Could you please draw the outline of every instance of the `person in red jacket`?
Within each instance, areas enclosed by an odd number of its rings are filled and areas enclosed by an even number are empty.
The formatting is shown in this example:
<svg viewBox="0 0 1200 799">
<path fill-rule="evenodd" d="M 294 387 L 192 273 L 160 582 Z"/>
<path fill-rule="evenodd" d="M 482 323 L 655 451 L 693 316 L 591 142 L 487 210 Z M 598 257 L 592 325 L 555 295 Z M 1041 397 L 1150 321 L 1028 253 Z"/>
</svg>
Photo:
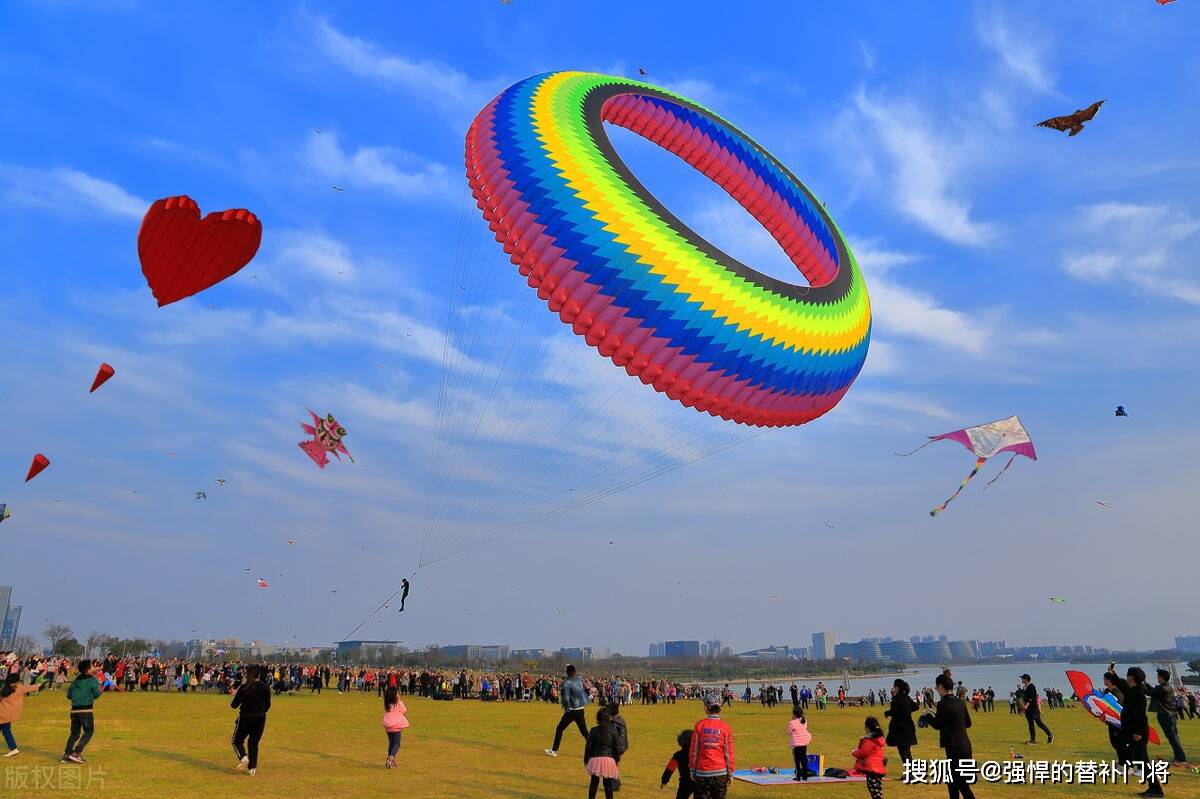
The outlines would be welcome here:
<svg viewBox="0 0 1200 799">
<path fill-rule="evenodd" d="M 735 768 L 733 732 L 730 726 L 720 718 L 722 701 L 719 692 L 713 690 L 705 693 L 703 700 L 707 715 L 694 726 L 689 755 L 689 769 L 695 784 L 695 799 L 725 799 Z"/>
<path fill-rule="evenodd" d="M 856 760 L 855 771 L 866 777 L 866 783 L 871 799 L 882 799 L 883 795 L 882 781 L 886 771 L 884 754 L 885 750 L 884 736 L 879 723 L 875 717 L 871 716 L 865 719 L 864 725 L 867 734 L 860 740 L 858 746 L 851 754 Z"/>
</svg>

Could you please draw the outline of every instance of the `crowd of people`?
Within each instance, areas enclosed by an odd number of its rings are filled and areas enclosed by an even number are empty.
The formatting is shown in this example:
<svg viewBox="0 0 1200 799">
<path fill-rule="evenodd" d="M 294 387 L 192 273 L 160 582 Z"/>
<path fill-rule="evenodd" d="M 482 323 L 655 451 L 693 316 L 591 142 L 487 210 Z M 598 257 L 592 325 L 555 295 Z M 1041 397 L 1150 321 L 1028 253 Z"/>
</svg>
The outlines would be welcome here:
<svg viewBox="0 0 1200 799">
<path fill-rule="evenodd" d="M 566 732 L 575 726 L 583 742 L 583 757 L 592 799 L 602 790 L 608 798 L 620 787 L 620 761 L 630 742 L 621 707 L 633 704 L 675 704 L 679 699 L 702 700 L 705 716 L 675 739 L 679 747 L 662 772 L 663 787 L 678 774 L 678 797 L 723 797 L 734 771 L 733 729 L 719 715 L 738 697 L 728 683 L 720 688 L 663 679 L 630 680 L 618 676 L 586 677 L 569 665 L 564 675 L 309 664 L 204 663 L 151 657 L 125 658 L 112 653 L 97 662 L 36 655 L 22 660 L 0 651 L 0 727 L 11 757 L 20 754 L 11 725 L 20 719 L 25 697 L 42 690 L 64 691 L 70 703 L 70 730 L 62 758 L 64 762 L 85 763 L 83 752 L 94 733 L 94 703 L 106 692 L 232 693 L 231 708 L 239 711 L 231 743 L 237 759 L 235 769 L 254 775 L 272 695 L 335 688 L 339 693 L 374 692 L 383 699 L 382 725 L 389 741 L 384 767 L 395 767 L 403 730 L 409 727 L 403 698 L 559 703 L 563 711 L 546 754 L 557 758 Z M 971 713 L 994 713 L 996 693 L 992 687 L 970 689 L 946 670 L 929 686 L 915 693 L 904 679 L 895 679 L 890 689 L 869 690 L 852 697 L 848 686 L 838 685 L 833 692 L 839 707 L 885 707 L 886 730 L 874 715 L 867 716 L 851 774 L 862 776 L 873 799 L 883 797 L 883 748 L 895 747 L 903 764 L 911 761 L 919 727 L 936 728 L 947 759 L 954 765 L 971 759 Z M 1158 669 L 1156 685 L 1148 686 L 1144 671 L 1133 667 L 1121 678 L 1111 663 L 1103 685 L 1122 705 L 1121 727 L 1109 727 L 1110 741 L 1120 763 L 1147 762 L 1148 714 L 1153 712 L 1178 764 L 1187 760 L 1178 735 L 1178 721 L 1200 718 L 1196 693 L 1172 685 L 1170 672 Z M 820 680 L 814 685 L 762 685 L 755 694 L 747 683 L 739 698 L 773 708 L 789 696 L 792 712 L 785 729 L 798 781 L 818 776 L 810 767 L 807 752 L 813 740 L 806 712 L 827 710 L 831 692 Z M 1053 687 L 1040 691 L 1026 673 L 1009 696 L 1010 713 L 1024 716 L 1032 745 L 1040 728 L 1048 745 L 1055 739 L 1041 712 L 1067 706 L 1065 696 Z M 970 783 L 956 778 L 949 783 L 950 799 L 972 799 Z M 1145 796 L 1162 796 L 1162 786 L 1151 779 Z M 588 725 L 587 708 L 598 704 L 593 727 Z"/>
</svg>

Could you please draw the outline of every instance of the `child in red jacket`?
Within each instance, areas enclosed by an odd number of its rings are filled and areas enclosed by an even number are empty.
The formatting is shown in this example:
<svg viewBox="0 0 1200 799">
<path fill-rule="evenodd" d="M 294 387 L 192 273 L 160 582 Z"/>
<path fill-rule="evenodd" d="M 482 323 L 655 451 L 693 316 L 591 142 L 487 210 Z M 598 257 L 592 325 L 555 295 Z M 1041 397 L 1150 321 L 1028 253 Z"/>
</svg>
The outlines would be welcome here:
<svg viewBox="0 0 1200 799">
<path fill-rule="evenodd" d="M 855 771 L 865 776 L 867 786 L 871 799 L 882 799 L 883 795 L 882 781 L 886 771 L 884 754 L 885 746 L 884 736 L 877 719 L 872 716 L 865 719 L 864 725 L 867 734 L 859 742 L 858 747 L 850 754 L 856 759 Z"/>
</svg>

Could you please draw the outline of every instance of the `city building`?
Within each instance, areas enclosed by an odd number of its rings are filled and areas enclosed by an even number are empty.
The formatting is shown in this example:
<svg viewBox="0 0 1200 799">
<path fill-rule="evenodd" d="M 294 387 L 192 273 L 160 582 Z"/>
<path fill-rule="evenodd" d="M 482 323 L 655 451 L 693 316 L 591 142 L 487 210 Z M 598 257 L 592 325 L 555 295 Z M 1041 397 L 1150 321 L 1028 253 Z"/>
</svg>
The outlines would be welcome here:
<svg viewBox="0 0 1200 799">
<path fill-rule="evenodd" d="M 971 645 L 974 642 L 964 641 L 950 641 L 946 643 L 950 649 L 951 659 L 957 661 L 965 661 L 977 659 L 978 654 L 977 649 Z"/>
<path fill-rule="evenodd" d="M 485 661 L 493 662 L 504 661 L 508 660 L 510 656 L 510 647 L 507 645 L 485 645 L 480 647 L 480 658 Z"/>
<path fill-rule="evenodd" d="M 440 649 L 441 653 L 450 659 L 461 662 L 478 662 L 481 658 L 481 645 L 452 645 L 450 646 L 442 646 Z"/>
<path fill-rule="evenodd" d="M 700 658 L 700 643 L 697 639 L 692 641 L 669 641 L 664 643 L 664 658 Z"/>
<path fill-rule="evenodd" d="M 356 658 L 365 656 L 371 650 L 381 650 L 385 648 L 401 649 L 400 644 L 403 642 L 390 640 L 350 640 L 336 643 L 336 654 L 339 659 L 350 657 Z"/>
<path fill-rule="evenodd" d="M 0 625 L 2 625 L 7 616 L 8 611 L 11 599 L 12 590 L 11 586 L 0 585 Z M 0 636 L 0 644 L 3 644 L 5 639 Z M 0 649 L 9 649 L 12 647 L 0 646 Z"/>
<path fill-rule="evenodd" d="M 1174 640 L 1176 650 L 1183 653 L 1200 653 L 1200 635 L 1187 635 L 1185 636 L 1176 636 Z"/>
<path fill-rule="evenodd" d="M 797 657 L 787 645 L 773 645 L 770 646 L 737 654 L 738 659 L 746 660 L 773 661 L 784 660 Z"/>
<path fill-rule="evenodd" d="M 536 660 L 545 659 L 547 656 L 546 650 L 542 648 L 531 648 L 527 649 L 519 649 L 511 651 L 511 658 L 519 660 Z"/>
<path fill-rule="evenodd" d="M 889 640 L 885 641 L 880 644 L 880 650 L 882 655 L 886 660 L 904 663 L 909 663 L 916 662 L 917 656 L 914 646 L 911 641 L 907 640 Z"/>
<path fill-rule="evenodd" d="M 917 660 L 924 663 L 935 664 L 942 664 L 950 662 L 951 658 L 950 648 L 945 641 L 933 640 L 927 641 L 923 639 L 914 644 Z"/>
<path fill-rule="evenodd" d="M 711 639 L 701 643 L 700 653 L 702 657 L 719 657 L 723 648 L 721 640 Z"/>
<path fill-rule="evenodd" d="M 593 657 L 592 647 L 567 647 L 561 648 L 558 652 L 558 656 L 573 662 L 582 662 L 591 661 Z"/>
<path fill-rule="evenodd" d="M 856 643 L 850 643 L 836 644 L 834 648 L 834 656 L 838 659 L 847 659 L 861 661 L 880 661 L 884 659 L 881 649 L 881 645 L 875 641 L 862 640 Z"/>
<path fill-rule="evenodd" d="M 648 651 L 648 657 L 652 659 L 656 659 L 664 657 L 664 653 L 665 644 L 661 642 L 656 643 L 650 643 Z"/>
<path fill-rule="evenodd" d="M 22 611 L 22 606 L 18 605 L 9 605 L 3 616 L 3 623 L 0 627 L 0 650 L 11 650 L 15 648 L 15 643 Z"/>
<path fill-rule="evenodd" d="M 812 659 L 817 661 L 830 660 L 835 657 L 836 636 L 832 633 L 826 632 L 817 632 L 812 634 Z"/>
</svg>

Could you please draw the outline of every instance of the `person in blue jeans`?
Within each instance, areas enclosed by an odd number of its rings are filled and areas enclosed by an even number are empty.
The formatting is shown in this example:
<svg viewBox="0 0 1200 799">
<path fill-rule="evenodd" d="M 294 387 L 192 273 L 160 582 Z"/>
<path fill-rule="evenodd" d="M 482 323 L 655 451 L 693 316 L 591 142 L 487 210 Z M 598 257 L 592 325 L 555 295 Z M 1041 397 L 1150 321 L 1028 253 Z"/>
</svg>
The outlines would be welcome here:
<svg viewBox="0 0 1200 799">
<path fill-rule="evenodd" d="M 1175 690 L 1171 683 L 1171 673 L 1164 669 L 1157 669 L 1157 685 L 1149 691 L 1150 699 L 1150 710 L 1154 711 L 1158 722 L 1167 740 L 1172 748 L 1174 761 L 1180 764 L 1185 763 L 1187 759 L 1179 738 L 1175 710 Z"/>
<path fill-rule="evenodd" d="M 78 675 L 67 688 L 67 697 L 71 702 L 71 728 L 61 762 L 85 763 L 82 752 L 94 734 L 94 720 L 93 713 L 94 701 L 101 696 L 100 684 L 95 677 L 91 675 L 91 661 L 86 659 L 78 663 Z"/>
</svg>

